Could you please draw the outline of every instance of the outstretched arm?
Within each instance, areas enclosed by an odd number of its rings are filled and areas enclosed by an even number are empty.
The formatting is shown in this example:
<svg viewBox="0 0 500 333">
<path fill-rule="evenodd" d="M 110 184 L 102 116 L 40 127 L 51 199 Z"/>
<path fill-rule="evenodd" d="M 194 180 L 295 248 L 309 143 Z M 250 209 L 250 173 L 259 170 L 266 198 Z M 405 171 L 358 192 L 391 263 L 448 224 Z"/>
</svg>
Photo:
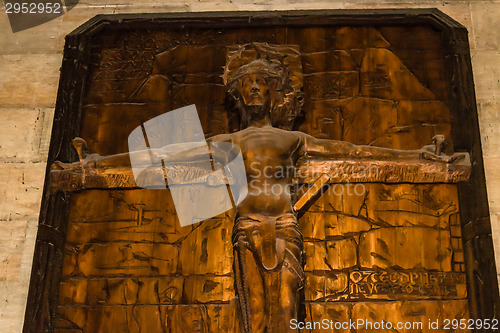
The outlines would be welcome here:
<svg viewBox="0 0 500 333">
<path fill-rule="evenodd" d="M 76 138 L 72 142 L 79 156 L 79 161 L 74 163 L 63 163 L 58 161 L 53 164 L 52 169 L 55 170 L 90 168 L 95 169 L 120 168 L 131 168 L 131 158 L 144 166 L 157 163 L 161 158 L 165 163 L 188 162 L 204 159 L 206 160 L 208 151 L 207 145 L 196 143 L 183 143 L 168 145 L 164 147 L 105 156 L 97 154 L 87 154 L 87 145 L 84 139 Z M 219 147 L 218 143 L 223 142 L 230 142 L 230 135 L 226 134 L 220 134 L 207 139 L 208 142 L 213 144 L 209 146 L 216 148 L 211 150 L 212 155 L 222 161 L 228 157 L 224 153 L 223 149 L 216 149 Z"/>
<path fill-rule="evenodd" d="M 239 152 L 239 148 L 231 143 L 231 134 L 220 134 L 206 139 L 208 146 L 206 144 L 194 143 L 184 143 L 168 145 L 161 148 L 152 150 L 154 158 L 163 160 L 166 163 L 175 163 L 190 162 L 200 160 L 206 160 L 208 156 L 208 152 L 210 152 L 212 159 L 225 164 L 232 160 Z"/>
<path fill-rule="evenodd" d="M 356 145 L 346 142 L 334 140 L 319 139 L 306 134 L 302 134 L 303 146 L 303 155 L 308 157 L 344 159 L 348 158 L 353 159 L 376 160 L 397 160 L 401 161 L 408 160 L 416 160 L 420 159 L 436 161 L 446 163 L 452 162 L 459 157 L 460 154 L 455 154 L 451 156 L 445 155 L 442 151 L 444 150 L 443 146 L 445 143 L 443 136 L 434 136 L 432 145 L 427 145 L 418 150 L 401 150 L 361 145 Z"/>
<path fill-rule="evenodd" d="M 87 188 L 133 187 L 137 185 L 137 180 L 159 173 L 164 174 L 162 165 L 167 169 L 174 171 L 173 176 L 182 168 L 182 164 L 186 163 L 185 169 L 186 173 L 192 173 L 194 178 L 210 173 L 212 169 L 207 163 L 209 150 L 207 144 L 193 143 L 186 143 L 169 145 L 161 148 L 144 150 L 106 156 L 101 156 L 97 154 L 88 154 L 85 141 L 80 138 L 75 138 L 72 143 L 78 153 L 79 161 L 72 163 L 64 163 L 57 161 L 51 166 L 51 176 L 52 190 L 72 191 Z M 230 144 L 230 135 L 224 134 L 207 139 L 210 144 L 212 159 L 227 164 L 240 150 Z M 140 172 L 139 176 L 134 172 Z M 168 166 L 174 164 L 176 166 Z"/>
</svg>

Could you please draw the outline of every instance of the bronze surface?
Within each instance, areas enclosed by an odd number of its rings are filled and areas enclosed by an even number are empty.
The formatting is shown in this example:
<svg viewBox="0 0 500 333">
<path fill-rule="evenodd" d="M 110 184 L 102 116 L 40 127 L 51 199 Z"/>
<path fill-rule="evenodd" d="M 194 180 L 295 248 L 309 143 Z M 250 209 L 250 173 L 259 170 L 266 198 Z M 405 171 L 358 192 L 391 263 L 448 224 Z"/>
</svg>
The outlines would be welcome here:
<svg viewBox="0 0 500 333">
<path fill-rule="evenodd" d="M 456 148 L 447 85 L 442 36 L 434 29 L 423 26 L 395 27 L 285 27 L 242 29 L 177 28 L 150 32 L 113 30 L 94 36 L 80 132 L 73 134 L 87 140 L 90 151 L 99 154 L 102 162 L 111 154 L 126 153 L 126 139 L 131 130 L 150 118 L 181 106 L 196 103 L 206 136 L 228 133 L 250 151 L 248 136 L 254 135 L 267 144 L 273 140 L 279 143 L 276 149 L 287 149 L 298 140 L 277 130 L 244 124 L 252 131 L 241 130 L 241 121 L 228 105 L 222 76 L 227 49 L 257 41 L 275 45 L 295 45 L 300 52 L 304 95 L 304 118 L 295 128 L 324 142 L 297 134 L 305 157 L 296 163 L 304 176 L 296 181 L 300 184 L 313 184 L 317 179 L 307 174 L 323 174 L 334 165 L 376 165 L 385 172 L 356 179 L 351 175 L 329 175 L 332 185 L 349 182 L 341 195 L 330 191 L 308 202 L 298 221 L 302 238 L 298 248 L 282 243 L 284 235 L 276 235 L 279 224 L 294 223 L 293 219 L 279 218 L 291 212 L 258 201 L 191 227 L 180 229 L 168 191 L 125 189 L 133 186 L 124 164 L 84 184 L 69 164 L 52 169 L 61 176 L 60 190 L 71 191 L 88 188 L 71 196 L 55 326 L 55 331 L 136 331 L 207 332 L 248 330 L 259 331 L 263 324 L 270 331 L 284 331 L 283 320 L 298 315 L 301 320 L 328 320 L 343 321 L 360 318 L 398 322 L 467 317 L 478 309 L 474 296 L 467 293 L 466 279 L 475 279 L 471 269 L 465 274 L 472 243 L 463 243 L 457 181 L 465 181 L 471 173 L 466 159 L 446 161 Z M 264 297 L 251 295 L 264 306 L 258 311 L 241 298 L 246 278 L 249 292 L 258 291 L 259 284 L 271 291 Z M 259 246 L 244 227 L 257 221 L 258 231 L 269 245 Z M 304 288 L 300 294 L 301 274 L 292 274 L 293 261 L 303 262 Z M 439 133 L 449 139 L 448 150 L 439 141 L 432 147 L 424 147 Z M 240 221 L 242 235 L 231 240 L 234 218 L 246 216 Z M 359 183 L 366 187 L 365 195 L 351 196 L 347 192 Z M 370 147 L 327 145 L 332 138 Z M 280 263 L 287 264 L 279 278 L 273 273 Z M 241 274 L 241 268 L 255 272 L 250 279 Z M 272 288 L 283 278 L 288 289 Z M 380 150 L 373 146 L 413 151 Z M 286 262 L 282 250 L 292 255 Z M 240 246 L 233 256 L 233 246 L 240 242 Z M 295 307 L 288 315 L 281 310 Z M 264 213 L 265 219 L 251 216 Z M 258 326 L 248 326 L 248 318 Z M 297 74 L 293 87 L 299 87 Z M 250 308 L 246 317 L 241 309 Z M 240 258 L 255 258 L 241 263 Z M 267 254 L 258 249 L 270 249 Z"/>
</svg>

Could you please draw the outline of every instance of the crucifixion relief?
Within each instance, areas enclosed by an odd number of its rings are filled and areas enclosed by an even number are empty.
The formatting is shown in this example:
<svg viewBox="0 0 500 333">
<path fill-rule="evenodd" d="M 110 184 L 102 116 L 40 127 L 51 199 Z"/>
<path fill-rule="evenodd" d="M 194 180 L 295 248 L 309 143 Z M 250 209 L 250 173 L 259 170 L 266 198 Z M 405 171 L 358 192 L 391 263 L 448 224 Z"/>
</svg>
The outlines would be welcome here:
<svg viewBox="0 0 500 333">
<path fill-rule="evenodd" d="M 300 131 L 293 131 L 295 120 L 301 115 L 305 97 L 302 91 L 303 78 L 299 48 L 293 45 L 272 45 L 264 43 L 252 43 L 234 46 L 228 50 L 222 79 L 232 108 L 238 115 L 240 131 L 217 135 L 207 138 L 208 143 L 231 143 L 239 148 L 243 157 L 248 185 L 248 195 L 234 206 L 234 223 L 232 232 L 234 284 L 239 306 L 239 322 L 243 332 L 275 332 L 298 331 L 290 326 L 291 321 L 298 318 L 301 291 L 304 287 L 304 244 L 297 214 L 315 200 L 319 191 L 327 184 L 342 184 L 351 182 L 424 183 L 457 182 L 468 178 L 471 169 L 468 153 L 455 153 L 447 147 L 447 138 L 442 135 L 434 136 L 432 143 L 417 150 L 399 150 L 354 144 L 342 141 L 317 138 Z M 74 191 L 89 189 L 132 188 L 137 187 L 132 174 L 129 153 L 107 156 L 87 154 L 85 140 L 75 139 L 74 144 L 80 158 L 79 162 L 68 164 L 57 162 L 52 166 L 52 186 L 53 190 Z M 155 150 L 155 158 L 161 159 L 168 170 L 170 164 L 178 164 L 195 160 L 197 153 L 196 148 L 177 155 L 169 154 L 169 147 Z M 377 171 L 356 177 L 354 173 L 339 173 L 338 169 L 357 168 Z M 212 151 L 212 158 L 222 163 L 227 162 L 223 152 Z M 309 184 L 306 191 L 294 193 L 293 184 Z M 142 226 L 143 206 L 138 208 L 138 224 Z M 145 159 L 151 158 L 150 154 L 144 154 Z"/>
</svg>

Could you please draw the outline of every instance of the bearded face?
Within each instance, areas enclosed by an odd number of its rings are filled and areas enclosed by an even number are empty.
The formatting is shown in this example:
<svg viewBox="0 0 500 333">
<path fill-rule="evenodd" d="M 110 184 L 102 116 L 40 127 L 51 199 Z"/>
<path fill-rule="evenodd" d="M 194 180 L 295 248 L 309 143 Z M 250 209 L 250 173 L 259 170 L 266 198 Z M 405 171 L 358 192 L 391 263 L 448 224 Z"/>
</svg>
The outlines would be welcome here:
<svg viewBox="0 0 500 333">
<path fill-rule="evenodd" d="M 263 76 L 259 74 L 252 74 L 246 75 L 241 79 L 241 85 L 240 94 L 244 104 L 247 106 L 266 106 L 270 100 L 268 84 Z"/>
<path fill-rule="evenodd" d="M 223 79 L 229 94 L 235 102 L 235 108 L 240 114 L 240 128 L 245 128 L 248 124 L 265 116 L 269 115 L 272 125 L 281 128 L 291 130 L 295 119 L 301 110 L 302 102 L 295 98 L 301 94 L 301 90 L 295 90 L 290 84 L 291 81 L 283 64 L 263 59 L 256 59 L 247 64 L 243 65 L 236 70 L 231 71 L 226 67 Z"/>
</svg>

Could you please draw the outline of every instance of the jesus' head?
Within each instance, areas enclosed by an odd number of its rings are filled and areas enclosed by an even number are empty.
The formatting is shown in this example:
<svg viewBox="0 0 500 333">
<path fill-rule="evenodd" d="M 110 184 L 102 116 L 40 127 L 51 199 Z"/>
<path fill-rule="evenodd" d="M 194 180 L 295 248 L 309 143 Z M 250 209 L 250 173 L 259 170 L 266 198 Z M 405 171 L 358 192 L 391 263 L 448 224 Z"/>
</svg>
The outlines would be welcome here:
<svg viewBox="0 0 500 333">
<path fill-rule="evenodd" d="M 256 59 L 249 63 L 240 67 L 229 82 L 227 83 L 228 91 L 233 98 L 237 101 L 242 127 L 252 126 L 252 122 L 257 120 L 262 121 L 266 120 L 270 123 L 270 114 L 273 107 L 273 100 L 271 96 L 271 90 L 276 90 L 281 78 L 280 70 L 276 64 L 264 59 Z"/>
</svg>

